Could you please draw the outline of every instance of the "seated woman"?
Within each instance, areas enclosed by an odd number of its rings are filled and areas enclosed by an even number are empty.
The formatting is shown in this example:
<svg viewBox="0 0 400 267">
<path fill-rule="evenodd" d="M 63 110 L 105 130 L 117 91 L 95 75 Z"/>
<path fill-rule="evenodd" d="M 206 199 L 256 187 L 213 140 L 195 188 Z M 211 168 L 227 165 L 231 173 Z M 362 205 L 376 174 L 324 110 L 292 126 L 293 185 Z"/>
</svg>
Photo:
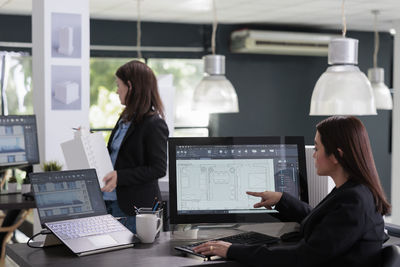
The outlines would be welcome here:
<svg viewBox="0 0 400 267">
<path fill-rule="evenodd" d="M 382 216 L 390 212 L 390 205 L 385 198 L 376 169 L 367 132 L 361 121 L 355 117 L 335 116 L 326 119 L 319 123 L 316 128 L 314 160 L 318 175 L 331 176 L 337 186 L 312 210 L 309 205 L 297 199 L 286 193 L 276 192 L 246 192 L 250 195 L 261 197 L 261 201 L 253 207 L 264 207 L 270 209 L 274 206 L 287 220 L 300 222 L 300 234 L 302 238 L 298 243 L 288 246 L 274 246 L 276 247 L 238 245 L 220 241 L 210 241 L 195 248 L 195 252 L 207 255 L 217 255 L 232 260 L 236 260 L 248 265 L 263 266 L 380 266 L 380 254 L 384 237 L 384 222 Z"/>
</svg>

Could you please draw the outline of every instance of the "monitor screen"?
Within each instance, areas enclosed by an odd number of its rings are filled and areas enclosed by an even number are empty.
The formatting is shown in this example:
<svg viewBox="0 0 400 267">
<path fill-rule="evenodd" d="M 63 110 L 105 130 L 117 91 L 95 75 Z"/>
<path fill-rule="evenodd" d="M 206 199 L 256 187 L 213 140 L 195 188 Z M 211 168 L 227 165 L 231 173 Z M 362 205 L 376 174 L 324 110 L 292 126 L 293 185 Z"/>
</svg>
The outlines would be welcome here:
<svg viewBox="0 0 400 267">
<path fill-rule="evenodd" d="M 279 221 L 279 211 L 262 208 L 253 208 L 254 203 L 260 202 L 260 198 L 247 195 L 245 191 L 252 191 L 261 192 L 266 190 L 273 191 L 286 192 L 301 200 L 308 202 L 304 140 L 304 137 L 212 137 L 206 138 L 197 137 L 193 138 L 170 138 L 168 143 L 169 157 L 170 207 L 170 219 L 172 224 L 195 223 L 226 223 Z"/>
<path fill-rule="evenodd" d="M 10 115 L 8 116 L 0 116 L 0 167 L 6 167 L 20 165 L 30 165 L 39 163 L 39 157 L 38 144 L 36 120 L 35 115 Z"/>
<path fill-rule="evenodd" d="M 51 222 L 76 218 L 100 215 L 106 214 L 106 210 L 95 169 L 84 169 L 82 170 L 60 171 L 33 173 L 29 173 L 40 220 L 42 225 L 47 222 Z"/>
</svg>

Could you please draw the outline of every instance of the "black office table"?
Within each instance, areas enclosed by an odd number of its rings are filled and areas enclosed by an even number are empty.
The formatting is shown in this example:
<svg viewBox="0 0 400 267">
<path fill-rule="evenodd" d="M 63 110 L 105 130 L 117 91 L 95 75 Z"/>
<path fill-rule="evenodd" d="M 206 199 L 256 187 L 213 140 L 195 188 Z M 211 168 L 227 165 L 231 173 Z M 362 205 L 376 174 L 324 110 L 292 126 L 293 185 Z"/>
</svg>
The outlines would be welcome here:
<svg viewBox="0 0 400 267">
<path fill-rule="evenodd" d="M 26 199 L 20 192 L 14 193 L 6 193 L 0 192 L 0 210 L 6 211 L 6 216 L 0 226 L 8 227 L 6 226 L 11 226 L 16 223 L 19 215 L 24 210 L 28 210 L 36 207 L 36 202 L 32 199 Z M 30 233 L 29 229 L 22 227 L 21 230 L 25 229 L 24 233 Z M 1 243 L 0 246 L 1 249 Z"/>
<path fill-rule="evenodd" d="M 243 266 L 236 262 L 222 260 L 204 261 L 202 258 L 194 256 L 185 256 L 180 252 L 175 250 L 174 247 L 189 242 L 187 241 L 172 240 L 170 232 L 162 232 L 159 238 L 152 244 L 136 244 L 134 248 L 125 249 L 82 257 L 75 256 L 67 247 L 63 245 L 45 248 L 30 248 L 25 244 L 9 244 L 6 248 L 6 254 L 21 267 L 29 267 L 50 266 L 65 267 L 69 266 L 78 267 L 86 267 L 93 266 L 100 267 L 139 266 L 152 267 L 187 266 L 232 266 L 236 267 Z M 286 232 L 294 230 L 297 224 L 293 223 L 271 223 L 266 226 L 262 224 L 241 226 L 239 231 L 247 231 L 252 230 L 276 236 Z M 238 233 L 238 229 L 215 229 L 213 230 L 203 230 L 199 231 L 199 239 L 205 239 L 210 236 L 218 237 L 226 235 L 230 235 Z M 400 244 L 400 238 L 395 237 L 392 237 L 383 245 Z"/>
<path fill-rule="evenodd" d="M 82 266 L 87 267 L 91 266 L 102 267 L 137 266 L 146 267 L 193 266 L 203 266 L 207 265 L 216 266 L 233 266 L 237 267 L 242 265 L 234 262 L 220 260 L 214 261 L 204 261 L 202 258 L 193 256 L 185 256 L 181 253 L 175 250 L 174 247 L 184 242 L 182 241 L 170 241 L 170 232 L 162 232 L 159 238 L 152 244 L 136 244 L 134 248 L 130 248 L 103 253 L 81 257 L 75 256 L 65 245 L 43 248 L 30 248 L 25 244 L 9 244 L 6 248 L 6 254 L 16 263 L 22 267 L 51 266 L 64 267 L 78 267 Z"/>
<path fill-rule="evenodd" d="M 34 200 L 28 200 L 19 192 L 17 193 L 0 194 L 0 210 L 22 209 L 25 209 L 36 208 L 36 204 Z"/>
<path fill-rule="evenodd" d="M 95 267 L 143 266 L 147 267 L 192 266 L 203 266 L 207 265 L 214 266 L 233 266 L 237 267 L 242 265 L 236 262 L 220 260 L 206 261 L 199 257 L 193 256 L 188 256 L 174 249 L 175 246 L 188 243 L 188 241 L 174 240 L 171 236 L 171 232 L 161 232 L 160 237 L 152 244 L 138 244 L 131 248 L 98 254 L 81 257 L 76 256 L 64 245 L 53 247 L 32 249 L 25 244 L 15 244 L 7 245 L 5 254 L 22 267 L 55 266 L 60 267 L 68 266 L 79 267 L 97 266 Z M 292 231 L 298 225 L 295 223 L 270 223 L 266 224 L 244 224 L 237 228 L 231 228 L 200 230 L 198 233 L 198 240 L 202 240 L 236 234 L 243 231 L 254 231 L 263 232 L 274 236 L 278 236 L 285 232 Z"/>
</svg>

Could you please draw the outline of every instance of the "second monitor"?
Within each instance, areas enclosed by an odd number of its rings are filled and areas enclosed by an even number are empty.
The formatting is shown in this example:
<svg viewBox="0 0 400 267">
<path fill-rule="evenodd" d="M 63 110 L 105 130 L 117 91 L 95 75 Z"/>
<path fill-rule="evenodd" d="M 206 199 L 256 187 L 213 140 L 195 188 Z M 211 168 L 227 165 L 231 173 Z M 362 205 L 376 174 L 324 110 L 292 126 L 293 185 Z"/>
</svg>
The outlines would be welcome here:
<svg viewBox="0 0 400 267">
<path fill-rule="evenodd" d="M 195 137 L 197 138 L 170 138 L 168 143 L 169 155 L 170 205 L 170 219 L 172 224 L 195 223 L 227 223 L 276 221 L 280 214 L 276 210 L 258 209 L 252 207 L 261 199 L 246 195 L 246 191 L 254 191 L 261 192 L 266 190 L 273 191 L 287 192 L 304 201 L 308 202 L 304 141 L 304 137 L 229 137 L 207 138 Z"/>
<path fill-rule="evenodd" d="M 39 156 L 37 132 L 36 119 L 35 115 L 11 115 L 7 116 L 0 116 L 0 169 L 5 168 L 36 164 L 39 163 Z"/>
</svg>

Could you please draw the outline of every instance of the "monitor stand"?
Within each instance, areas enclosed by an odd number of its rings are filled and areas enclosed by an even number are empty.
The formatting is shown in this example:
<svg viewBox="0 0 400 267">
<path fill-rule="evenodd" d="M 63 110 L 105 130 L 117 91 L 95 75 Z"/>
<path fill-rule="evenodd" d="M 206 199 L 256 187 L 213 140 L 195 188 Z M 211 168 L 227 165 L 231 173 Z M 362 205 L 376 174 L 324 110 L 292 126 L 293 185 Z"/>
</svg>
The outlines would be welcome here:
<svg viewBox="0 0 400 267">
<path fill-rule="evenodd" d="M 231 228 L 235 228 L 239 226 L 239 224 L 223 224 L 217 223 L 219 224 L 201 224 L 193 226 L 199 229 L 210 229 Z"/>
<path fill-rule="evenodd" d="M 44 241 L 42 245 L 42 247 L 47 247 L 59 245 L 64 244 L 53 234 L 47 234 Z"/>
<path fill-rule="evenodd" d="M 172 236 L 174 240 L 193 240 L 197 239 L 199 229 L 197 228 L 192 228 L 192 225 L 190 224 L 178 224 L 180 225 L 175 225 L 175 227 L 172 232 Z"/>
<path fill-rule="evenodd" d="M 173 239 L 178 240 L 194 240 L 198 238 L 198 231 L 201 230 L 225 229 L 233 229 L 237 228 L 240 224 L 216 224 L 209 223 L 205 224 L 180 224 L 176 225 L 174 230 L 172 231 Z"/>
</svg>

